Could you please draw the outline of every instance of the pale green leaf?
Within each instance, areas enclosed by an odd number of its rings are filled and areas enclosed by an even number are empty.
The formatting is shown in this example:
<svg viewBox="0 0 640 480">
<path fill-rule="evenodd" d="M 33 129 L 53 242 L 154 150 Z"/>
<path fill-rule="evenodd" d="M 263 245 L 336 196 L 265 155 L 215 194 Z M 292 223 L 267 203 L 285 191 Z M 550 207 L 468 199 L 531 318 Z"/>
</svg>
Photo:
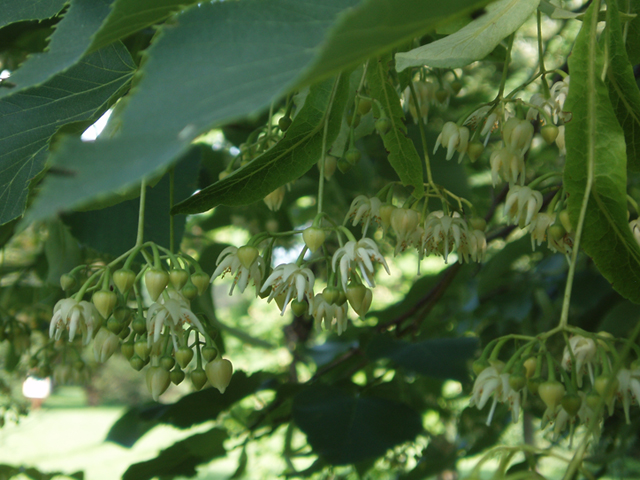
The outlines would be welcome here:
<svg viewBox="0 0 640 480">
<path fill-rule="evenodd" d="M 486 13 L 455 33 L 444 38 L 407 52 L 401 52 L 396 55 L 396 69 L 401 71 L 409 67 L 416 67 L 426 65 L 431 67 L 448 68 L 463 67 L 474 61 L 482 59 L 494 50 L 497 45 L 506 37 L 516 31 L 536 10 L 540 0 L 499 0 L 487 7 Z"/>
<path fill-rule="evenodd" d="M 0 21 L 0 28 L 15 22 L 31 20 L 43 20 L 54 16 L 61 10 L 66 2 L 66 0 L 0 0 L 0 10 L 1 14 Z"/>
<path fill-rule="evenodd" d="M 134 65 L 125 47 L 118 43 L 88 56 L 65 73 L 54 77 L 43 85 L 31 88 L 5 99 L 0 100 L 0 224 L 5 223 L 21 215 L 25 207 L 29 183 L 43 168 L 47 156 L 50 138 L 60 127 L 73 122 L 95 119 L 104 111 L 110 98 L 130 80 Z M 73 172 L 59 170 L 51 175 L 67 179 Z"/>
<path fill-rule="evenodd" d="M 391 128 L 382 138 L 386 149 L 389 153 L 388 160 L 404 185 L 414 186 L 413 195 L 417 198 L 421 198 L 424 191 L 422 161 L 412 140 L 408 139 L 404 119 L 404 115 L 398 94 L 388 78 L 388 60 L 380 58 L 370 60 L 367 72 L 367 79 L 372 96 L 380 102 L 391 123 Z"/>
<path fill-rule="evenodd" d="M 619 122 L 624 132 L 627 151 L 627 167 L 633 171 L 640 171 L 640 92 L 634 76 L 633 67 L 629 61 L 625 48 L 620 20 L 618 14 L 616 1 L 611 3 L 607 10 L 607 25 L 606 36 L 609 59 L 607 74 L 607 84 L 611 101 Z"/>
<path fill-rule="evenodd" d="M 626 157 L 624 135 L 611 104 L 607 88 L 600 76 L 604 65 L 604 56 L 595 39 L 597 22 L 592 5 L 588 10 L 569 61 L 569 68 L 571 75 L 571 87 L 563 109 L 572 113 L 572 120 L 566 124 L 565 131 L 567 154 L 564 176 L 564 183 L 568 196 L 568 208 L 573 226 L 577 225 L 589 179 L 589 172 L 592 168 L 592 187 L 590 192 L 580 247 L 590 256 L 601 273 L 623 297 L 640 304 L 640 249 L 627 223 L 627 203 L 626 196 L 627 178 Z"/>
<path fill-rule="evenodd" d="M 109 5 L 111 0 L 72 0 L 70 7 L 62 20 L 58 23 L 45 52 L 32 55 L 11 75 L 10 81 L 15 87 L 0 89 L 0 98 L 13 95 L 27 88 L 41 84 L 53 76 L 64 71 L 78 62 L 85 52 L 92 36 L 109 13 Z"/>
<path fill-rule="evenodd" d="M 174 207 L 173 213 L 181 213 L 192 214 L 206 211 L 220 204 L 235 206 L 247 205 L 262 199 L 281 185 L 297 179 L 317 163 L 321 155 L 325 124 L 327 128 L 326 136 L 327 148 L 335 139 L 339 131 L 348 92 L 349 79 L 347 75 L 343 75 L 338 79 L 330 79 L 312 86 L 303 106 L 294 119 L 285 136 L 278 144 L 246 165 L 224 179 L 202 190 L 190 198 Z"/>
<path fill-rule="evenodd" d="M 111 8 L 111 12 L 95 35 L 88 49 L 91 52 L 134 33 L 139 30 L 157 23 L 165 19 L 175 12 L 197 1 L 198 0 L 115 0 Z"/>
</svg>

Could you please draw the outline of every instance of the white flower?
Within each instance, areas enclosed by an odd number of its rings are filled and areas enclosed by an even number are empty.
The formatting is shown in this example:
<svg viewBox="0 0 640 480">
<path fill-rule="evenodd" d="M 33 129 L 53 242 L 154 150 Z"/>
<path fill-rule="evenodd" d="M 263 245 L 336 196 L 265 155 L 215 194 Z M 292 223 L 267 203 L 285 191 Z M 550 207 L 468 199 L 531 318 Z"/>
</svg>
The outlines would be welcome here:
<svg viewBox="0 0 640 480">
<path fill-rule="evenodd" d="M 342 283 L 342 288 L 346 290 L 349 278 L 349 274 L 353 269 L 357 267 L 364 281 L 371 287 L 375 287 L 373 276 L 374 272 L 373 262 L 377 262 L 383 265 L 388 274 L 390 274 L 388 266 L 384 258 L 380 253 L 377 245 L 371 238 L 364 238 L 358 241 L 349 241 L 335 252 L 333 256 L 332 265 L 333 270 L 336 271 L 336 267 L 339 261 L 339 267 Z"/>
<path fill-rule="evenodd" d="M 278 265 L 263 284 L 261 292 L 266 291 L 271 285 L 272 289 L 268 298 L 268 302 L 279 296 L 284 296 L 284 300 L 280 315 L 283 315 L 287 304 L 293 298 L 300 302 L 306 299 L 309 305 L 309 312 L 310 314 L 313 300 L 313 288 L 315 280 L 313 272 L 308 268 L 303 268 L 295 263 Z"/>
<path fill-rule="evenodd" d="M 256 288 L 256 295 L 261 284 L 265 269 L 264 259 L 259 254 L 249 268 L 244 266 L 238 256 L 238 247 L 231 246 L 224 249 L 217 258 L 217 267 L 212 276 L 211 281 L 221 275 L 223 278 L 226 273 L 231 273 L 234 277 L 234 281 L 229 291 L 230 296 L 233 292 L 236 285 L 240 292 L 244 292 L 250 280 L 252 280 Z"/>
<path fill-rule="evenodd" d="M 569 92 L 570 79 L 569 75 L 561 81 L 554 83 L 550 90 L 551 95 L 554 101 L 553 118 L 554 123 L 557 123 L 558 119 L 562 120 L 564 122 L 571 120 L 571 113 L 563 111 L 564 104 Z"/>
<path fill-rule="evenodd" d="M 454 247 L 459 248 L 462 240 L 467 234 L 468 229 L 465 221 L 455 212 L 451 215 L 446 215 L 441 211 L 434 211 L 429 214 L 426 219 L 424 225 L 424 232 L 422 246 L 421 250 L 427 255 L 431 253 L 437 253 L 442 255 L 446 264 L 448 255 L 453 251 Z"/>
<path fill-rule="evenodd" d="M 560 155 L 562 156 L 566 155 L 565 134 L 565 127 L 564 125 L 560 125 L 559 127 L 558 125 L 558 136 L 557 136 L 555 141 L 557 146 L 559 150 Z"/>
<path fill-rule="evenodd" d="M 578 387 L 582 387 L 583 368 L 586 366 L 588 370 L 590 379 L 592 384 L 594 383 L 593 362 L 596 357 L 597 349 L 595 341 L 589 338 L 584 337 L 580 335 L 575 335 L 569 339 L 569 345 L 565 347 L 562 360 L 562 367 L 568 371 L 572 371 L 574 366 L 572 365 L 571 352 L 573 352 L 573 356 L 575 360 L 575 369 L 577 376 Z"/>
<path fill-rule="evenodd" d="M 458 160 L 460 163 L 467 150 L 470 136 L 469 128 L 463 126 L 461 127 L 453 122 L 446 122 L 442 130 L 436 141 L 433 153 L 435 154 L 440 145 L 446 146 L 447 150 L 446 160 L 450 160 L 452 158 L 455 151 L 460 153 Z"/>
<path fill-rule="evenodd" d="M 486 237 L 483 231 L 475 229 L 467 231 L 463 236 L 459 247 L 458 248 L 458 253 L 461 261 L 469 262 L 469 260 L 476 262 L 483 262 L 487 247 Z"/>
<path fill-rule="evenodd" d="M 412 97 L 410 88 L 408 86 L 405 90 L 403 98 L 405 109 L 408 107 L 408 109 L 416 122 L 418 121 L 420 117 L 427 119 L 430 107 L 430 103 L 435 100 L 435 92 L 438 90 L 437 85 L 432 82 L 426 82 L 421 81 L 412 83 L 418 97 L 418 101 L 420 108 L 420 115 L 418 115 L 413 98 Z"/>
<path fill-rule="evenodd" d="M 395 254 L 406 249 L 410 245 L 413 243 L 413 238 L 420 220 L 420 214 L 414 210 L 403 208 L 396 208 L 391 215 L 390 222 L 396 236 L 396 243 Z"/>
<path fill-rule="evenodd" d="M 340 305 L 329 303 L 325 300 L 322 294 L 317 294 L 313 300 L 313 307 L 312 312 L 318 331 L 320 328 L 329 329 L 335 329 L 339 335 L 345 331 L 348 323 L 348 306 L 347 302 Z"/>
<path fill-rule="evenodd" d="M 537 93 L 532 95 L 528 103 L 529 103 L 538 107 L 538 109 L 534 108 L 529 108 L 526 117 L 526 121 L 536 120 L 539 116 L 539 109 L 544 111 L 551 116 L 555 107 L 555 101 L 550 98 L 545 98 L 541 93 Z"/>
<path fill-rule="evenodd" d="M 286 190 L 285 191 L 285 186 L 281 186 L 269 194 L 263 199 L 268 208 L 272 211 L 277 211 L 280 209 L 283 202 Z"/>
<path fill-rule="evenodd" d="M 543 200 L 542 194 L 538 191 L 533 190 L 526 186 L 513 185 L 507 194 L 504 211 L 510 222 L 518 225 L 522 228 L 530 224 L 535 214 L 537 214 L 542 206 Z"/>
<path fill-rule="evenodd" d="M 493 187 L 497 184 L 499 179 L 503 179 L 507 181 L 511 184 L 515 184 L 519 180 L 522 185 L 525 179 L 525 165 L 523 157 L 515 154 L 503 147 L 493 151 L 490 157 L 491 173 Z"/>
<path fill-rule="evenodd" d="M 531 122 L 513 117 L 504 123 L 502 130 L 502 134 L 505 145 L 511 152 L 521 157 L 523 157 L 530 147 L 534 132 L 534 128 Z"/>
<path fill-rule="evenodd" d="M 630 425 L 629 408 L 632 403 L 638 403 L 640 398 L 640 369 L 621 369 L 617 375 L 618 383 L 617 398 L 621 401 L 625 415 L 626 423 Z"/>
<path fill-rule="evenodd" d="M 200 333 L 205 334 L 205 330 L 197 317 L 190 309 L 189 301 L 185 298 L 176 290 L 169 288 L 159 298 L 157 302 L 155 302 L 149 307 L 146 319 L 149 345 L 155 344 L 159 341 L 162 330 L 165 325 L 170 329 L 176 351 L 178 347 L 176 340 L 176 335 L 182 334 L 182 324 L 187 323 L 197 328 Z"/>
<path fill-rule="evenodd" d="M 59 301 L 55 304 L 49 332 L 51 337 L 57 341 L 61 338 L 63 331 L 68 330 L 69 334 L 69 341 L 73 340 L 78 329 L 82 332 L 83 344 L 87 345 L 93 336 L 93 333 L 99 322 L 99 314 L 93 303 L 86 301 L 78 301 L 72 298 L 67 298 Z"/>
<path fill-rule="evenodd" d="M 352 202 L 349 210 L 347 214 L 347 218 L 353 218 L 352 226 L 355 226 L 362 221 L 364 221 L 363 230 L 365 235 L 371 221 L 381 223 L 380 208 L 382 204 L 379 198 L 375 197 L 370 198 L 363 195 L 358 195 Z"/>
<path fill-rule="evenodd" d="M 500 119 L 500 115 L 498 111 L 493 111 L 486 119 L 480 134 L 481 136 L 485 136 L 484 146 L 486 147 L 491 134 L 494 129 L 497 128 Z"/>
<path fill-rule="evenodd" d="M 493 396 L 493 400 L 490 412 L 487 421 L 487 425 L 490 425 L 494 412 L 498 402 L 505 402 L 509 403 L 512 413 L 512 421 L 517 422 L 519 415 L 521 400 L 520 393 L 514 390 L 509 384 L 509 373 L 499 374 L 495 367 L 490 366 L 484 369 L 478 376 L 474 384 L 472 395 L 469 405 L 476 406 L 480 410 L 484 407 L 488 400 Z"/>
<path fill-rule="evenodd" d="M 535 250 L 536 245 L 540 246 L 547 236 L 547 228 L 554 223 L 556 218 L 555 214 L 548 214 L 543 212 L 539 212 L 534 216 L 528 229 L 531 236 L 531 240 L 532 250 Z"/>
</svg>

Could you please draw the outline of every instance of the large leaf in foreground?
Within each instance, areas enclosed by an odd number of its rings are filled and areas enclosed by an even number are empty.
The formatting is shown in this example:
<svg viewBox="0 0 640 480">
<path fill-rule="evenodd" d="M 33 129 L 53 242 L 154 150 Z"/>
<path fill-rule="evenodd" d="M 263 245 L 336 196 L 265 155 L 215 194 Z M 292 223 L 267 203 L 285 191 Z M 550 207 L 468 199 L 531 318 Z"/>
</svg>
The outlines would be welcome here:
<svg viewBox="0 0 640 480">
<path fill-rule="evenodd" d="M 431 67 L 448 68 L 462 67 L 485 57 L 494 50 L 503 39 L 514 32 L 536 11 L 540 0 L 499 0 L 491 5 L 486 13 L 451 35 L 426 45 L 419 47 L 408 52 L 401 52 L 396 55 L 396 65 L 398 72 L 410 67 L 427 65 Z"/>
<path fill-rule="evenodd" d="M 92 36 L 97 30 L 110 11 L 109 6 L 112 0 L 72 0 L 69 8 L 62 20 L 57 24 L 46 51 L 32 55 L 11 75 L 10 80 L 11 84 L 16 85 L 12 88 L 0 89 L 0 97 L 14 95 L 18 92 L 30 87 L 41 84 L 53 76 L 67 69 L 78 62 L 88 47 Z"/>
<path fill-rule="evenodd" d="M 41 20 L 52 17 L 58 13 L 64 6 L 66 0 L 0 0 L 0 12 L 2 12 L 0 19 L 0 28 L 15 22 L 31 20 Z"/>
<path fill-rule="evenodd" d="M 587 12 L 570 59 L 571 87 L 564 109 L 572 113 L 572 120 L 566 126 L 566 139 L 567 153 L 564 182 L 569 197 L 568 208 L 573 225 L 577 226 L 587 187 L 591 184 L 583 230 L 581 246 L 592 259 L 600 271 L 620 294 L 636 303 L 640 303 L 640 248 L 634 238 L 627 222 L 627 203 L 626 196 L 627 176 L 624 134 L 615 115 L 606 86 L 599 77 L 603 67 L 603 54 L 595 40 L 597 21 L 591 6 Z"/>
<path fill-rule="evenodd" d="M 388 59 L 383 57 L 370 60 L 367 72 L 368 85 L 374 98 L 380 101 L 390 121 L 391 127 L 387 133 L 382 137 L 386 149 L 389 153 L 388 159 L 404 185 L 410 185 L 414 187 L 413 194 L 416 198 L 421 198 L 424 191 L 422 161 L 412 140 L 408 139 L 404 116 L 398 94 L 388 78 Z"/>
<path fill-rule="evenodd" d="M 388 449 L 402 442 L 413 440 L 422 429 L 421 415 L 407 405 L 377 397 L 370 397 L 362 395 L 353 395 L 333 387 L 317 386 L 303 391 L 294 398 L 293 413 L 294 421 L 302 431 L 306 433 L 309 444 L 313 447 L 314 452 L 333 464 L 349 464 L 383 455 Z"/>
<path fill-rule="evenodd" d="M 320 157 L 326 128 L 326 150 L 330 146 L 340 130 L 340 125 L 348 93 L 349 80 L 347 75 L 342 75 L 336 79 L 330 79 L 312 86 L 303 106 L 282 140 L 272 148 L 226 178 L 204 189 L 174 208 L 172 212 L 190 214 L 203 212 L 220 204 L 238 206 L 250 204 L 263 198 L 281 185 L 297 179 L 317 163 Z"/>
<path fill-rule="evenodd" d="M 101 114 L 110 98 L 130 80 L 134 65 L 123 44 L 118 43 L 90 55 L 64 74 L 54 77 L 43 85 L 19 93 L 0 101 L 0 224 L 5 223 L 21 215 L 25 207 L 29 183 L 43 168 L 48 153 L 49 139 L 60 127 L 73 122 L 95 119 Z"/>
<path fill-rule="evenodd" d="M 609 66 L 607 73 L 607 84 L 612 105 L 625 136 L 628 168 L 633 171 L 640 171 L 640 92 L 634 75 L 633 66 L 630 62 L 625 49 L 625 44 L 616 2 L 612 2 L 607 11 L 607 23 L 606 36 L 608 44 Z"/>
<path fill-rule="evenodd" d="M 205 2 L 176 15 L 148 51 L 139 82 L 121 117 L 111 121 L 122 121 L 121 137 L 100 140 L 90 145 L 67 141 L 52 161 L 61 167 L 76 172 L 75 178 L 55 179 L 46 183 L 29 219 L 43 218 L 61 210 L 80 206 L 92 198 L 113 190 L 133 185 L 142 177 L 174 161 L 197 135 L 214 125 L 256 112 L 297 86 L 313 82 L 366 59 L 372 54 L 431 30 L 437 25 L 487 3 L 483 1 L 454 0 L 450 2 L 403 0 L 367 0 L 357 6 L 357 0 L 311 0 L 304 2 L 289 0 L 245 0 L 241 2 Z"/>
</svg>

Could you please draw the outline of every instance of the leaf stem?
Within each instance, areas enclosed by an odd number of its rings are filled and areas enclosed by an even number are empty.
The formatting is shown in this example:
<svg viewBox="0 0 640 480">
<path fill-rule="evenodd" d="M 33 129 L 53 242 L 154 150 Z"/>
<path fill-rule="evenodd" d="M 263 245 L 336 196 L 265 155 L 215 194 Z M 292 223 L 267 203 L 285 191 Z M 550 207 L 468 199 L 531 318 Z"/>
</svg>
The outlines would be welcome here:
<svg viewBox="0 0 640 480">
<path fill-rule="evenodd" d="M 139 212 L 138 225 L 137 236 L 135 246 L 137 247 L 142 245 L 144 236 L 144 222 L 145 214 L 146 192 L 146 188 L 147 184 L 146 181 L 146 177 L 143 177 L 141 182 L 140 193 L 140 201 Z"/>
<path fill-rule="evenodd" d="M 507 51 L 503 68 L 499 91 L 497 97 L 500 100 L 503 96 L 506 83 L 512 48 L 515 36 L 515 32 L 509 37 L 508 42 Z"/>
<path fill-rule="evenodd" d="M 338 84 L 342 74 L 338 74 L 334 83 L 325 114 L 323 132 L 320 161 L 320 170 L 318 190 L 318 214 L 322 214 L 323 208 L 324 182 L 325 181 L 324 172 L 325 163 L 324 161 L 326 154 L 326 144 L 328 132 L 329 121 L 331 116 L 331 112 Z"/>
</svg>

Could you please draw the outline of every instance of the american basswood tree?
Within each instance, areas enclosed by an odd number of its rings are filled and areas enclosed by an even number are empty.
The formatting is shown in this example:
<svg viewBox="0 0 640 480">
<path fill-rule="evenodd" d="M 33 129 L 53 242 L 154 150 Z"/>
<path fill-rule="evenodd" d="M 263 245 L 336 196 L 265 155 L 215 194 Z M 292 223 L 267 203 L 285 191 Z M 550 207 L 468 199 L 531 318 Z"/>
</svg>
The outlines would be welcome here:
<svg viewBox="0 0 640 480">
<path fill-rule="evenodd" d="M 0 291 L 0 343 L 6 375 L 52 376 L 57 384 L 86 382 L 114 355 L 122 355 L 143 379 L 154 402 L 134 406 L 112 428 L 106 439 L 129 447 L 159 423 L 183 429 L 209 422 L 210 427 L 127 469 L 125 480 L 195 476 L 198 467 L 225 456 L 239 459 L 235 477 L 392 478 L 594 478 L 637 475 L 637 433 L 640 422 L 640 222 L 640 93 L 637 80 L 640 57 L 639 0 L 480 0 L 247 0 L 216 2 L 129 0 L 4 0 L 0 22 L 0 240 L 3 246 Z M 24 413 L 18 400 L 6 394 L 0 407 L 3 422 Z M 258 470 L 260 454 L 273 456 L 266 473 Z M 168 401 L 168 390 L 184 396 Z"/>
</svg>

